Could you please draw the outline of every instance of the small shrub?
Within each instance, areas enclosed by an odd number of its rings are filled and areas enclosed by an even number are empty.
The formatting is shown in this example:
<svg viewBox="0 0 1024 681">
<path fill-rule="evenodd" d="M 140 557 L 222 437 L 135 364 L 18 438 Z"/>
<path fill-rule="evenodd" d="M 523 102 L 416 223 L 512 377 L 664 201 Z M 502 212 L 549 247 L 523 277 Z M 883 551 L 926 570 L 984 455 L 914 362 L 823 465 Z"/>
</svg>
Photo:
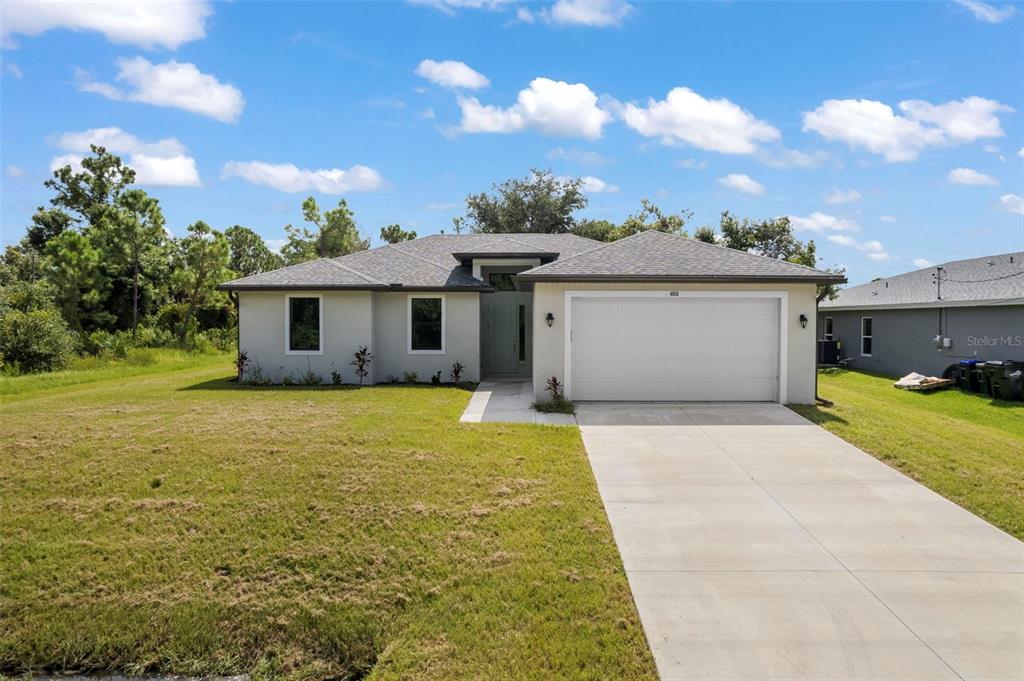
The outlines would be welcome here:
<svg viewBox="0 0 1024 681">
<path fill-rule="evenodd" d="M 252 385 L 259 386 L 266 386 L 272 384 L 269 378 L 265 376 L 261 366 L 257 363 L 252 368 L 248 370 L 245 376 L 245 382 Z"/>
<path fill-rule="evenodd" d="M 152 479 L 149 483 L 149 487 L 153 489 L 159 488 L 162 484 L 162 479 L 158 477 Z"/>
<path fill-rule="evenodd" d="M 128 352 L 126 359 L 126 363 L 131 366 L 150 366 L 158 362 L 158 357 L 155 350 L 151 348 L 134 348 Z"/>
<path fill-rule="evenodd" d="M 242 381 L 246 369 L 250 362 L 247 352 L 244 350 L 239 350 L 239 351 L 234 362 L 237 370 L 237 380 Z"/>
<path fill-rule="evenodd" d="M 365 379 L 369 374 L 369 366 L 372 362 L 374 357 L 365 345 L 360 347 L 353 355 L 354 358 L 350 364 L 355 368 L 355 372 L 359 380 L 359 385 L 363 385 Z"/>
<path fill-rule="evenodd" d="M 418 382 L 418 373 L 414 371 L 410 372 L 408 371 L 403 373 L 403 379 L 405 383 L 412 384 Z"/>
<path fill-rule="evenodd" d="M 291 386 L 295 385 L 295 379 L 290 375 L 285 375 L 282 380 L 282 385 Z"/>
<path fill-rule="evenodd" d="M 441 385 L 442 381 L 442 371 L 437 371 L 431 378 L 431 383 L 434 385 Z"/>
<path fill-rule="evenodd" d="M 456 361 L 452 365 L 450 372 L 451 377 L 453 382 L 457 384 L 461 382 L 462 375 L 465 370 L 465 366 L 461 362 Z"/>
<path fill-rule="evenodd" d="M 546 386 L 547 384 L 546 390 L 551 396 L 551 400 L 554 401 L 564 400 L 564 387 L 557 377 L 553 376 L 547 380 Z"/>
<path fill-rule="evenodd" d="M 342 385 L 343 381 L 342 374 L 336 370 L 332 370 L 330 374 L 331 378 L 331 383 L 334 385 Z"/>
<path fill-rule="evenodd" d="M 574 404 L 568 401 L 563 398 L 559 398 L 546 401 L 533 403 L 533 407 L 537 412 L 548 413 L 575 414 Z"/>
<path fill-rule="evenodd" d="M 391 374 L 388 374 L 386 378 L 387 383 L 394 384 L 395 384 L 399 383 L 399 379 L 398 377 Z"/>
<path fill-rule="evenodd" d="M 69 329 L 62 315 L 54 307 L 24 311 L 9 309 L 0 311 L 0 358 L 6 371 L 29 373 L 58 370 L 66 367 L 71 363 L 77 348 L 77 337 Z"/>
</svg>

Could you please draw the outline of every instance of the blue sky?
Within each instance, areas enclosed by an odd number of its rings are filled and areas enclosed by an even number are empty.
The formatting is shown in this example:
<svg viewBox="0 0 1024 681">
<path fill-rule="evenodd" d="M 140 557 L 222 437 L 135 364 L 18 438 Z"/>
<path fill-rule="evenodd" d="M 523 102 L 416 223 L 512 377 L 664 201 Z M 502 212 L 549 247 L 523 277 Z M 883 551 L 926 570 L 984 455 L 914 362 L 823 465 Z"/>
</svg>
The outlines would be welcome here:
<svg viewBox="0 0 1024 681">
<path fill-rule="evenodd" d="M 301 223 L 300 202 L 311 193 L 324 207 L 346 197 L 364 231 L 377 240 L 380 226 L 396 222 L 423 235 L 450 229 L 466 195 L 534 167 L 551 167 L 557 175 L 586 177 L 590 203 L 585 215 L 619 221 L 647 196 L 667 210 L 693 209 L 693 225 L 716 224 L 721 210 L 755 218 L 792 215 L 801 238 L 816 240 L 823 266 L 844 265 L 852 284 L 953 259 L 1024 249 L 1024 6 L 975 0 L 891 3 L 627 3 L 620 0 L 558 0 L 545 4 L 479 0 L 439 0 L 413 3 L 184 3 L 125 6 L 7 2 L 2 7 L 2 240 L 18 241 L 35 208 L 49 199 L 43 184 L 55 159 L 72 162 L 91 141 L 102 141 L 136 164 L 143 187 L 159 198 L 174 234 L 199 218 L 220 229 L 243 223 L 270 240 L 281 240 L 285 223 Z"/>
</svg>

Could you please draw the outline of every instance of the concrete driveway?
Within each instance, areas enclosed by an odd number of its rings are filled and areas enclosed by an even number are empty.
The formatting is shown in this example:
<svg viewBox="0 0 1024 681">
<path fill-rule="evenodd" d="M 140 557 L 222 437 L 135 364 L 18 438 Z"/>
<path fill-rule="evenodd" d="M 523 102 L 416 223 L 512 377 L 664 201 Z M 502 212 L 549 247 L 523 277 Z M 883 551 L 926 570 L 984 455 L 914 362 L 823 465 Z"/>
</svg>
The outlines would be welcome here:
<svg viewBox="0 0 1024 681">
<path fill-rule="evenodd" d="M 1024 676 L 1024 544 L 780 405 L 582 404 L 576 415 L 646 633 L 662 679 L 910 680 L 975 679 L 1020 681 Z"/>
</svg>

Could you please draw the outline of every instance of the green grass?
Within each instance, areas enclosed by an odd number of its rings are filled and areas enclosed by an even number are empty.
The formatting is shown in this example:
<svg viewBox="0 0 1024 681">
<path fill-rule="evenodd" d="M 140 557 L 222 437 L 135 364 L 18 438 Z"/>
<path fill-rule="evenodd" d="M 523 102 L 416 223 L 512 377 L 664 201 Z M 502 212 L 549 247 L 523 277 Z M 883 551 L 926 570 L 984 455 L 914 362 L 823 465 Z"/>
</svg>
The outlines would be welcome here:
<svg viewBox="0 0 1024 681">
<path fill-rule="evenodd" d="M 229 384 L 230 361 L 198 358 L 198 368 L 134 375 L 134 367 L 122 367 L 124 376 L 60 387 L 47 375 L 18 383 L 18 395 L 4 398 L 0 457 L 0 675 L 57 671 L 207 674 L 253 673 L 255 678 L 484 679 L 655 679 L 654 667 L 576 428 L 457 423 L 470 393 L 453 387 L 254 388 Z"/>
<path fill-rule="evenodd" d="M 892 387 L 893 379 L 853 371 L 825 370 L 819 373 L 819 395 L 835 404 L 830 408 L 797 405 L 792 408 L 807 418 L 896 468 L 942 495 L 1019 538 L 1024 539 L 1024 403 L 995 400 L 953 389 L 927 393 L 900 390 Z"/>
<path fill-rule="evenodd" d="M 126 378 L 132 376 L 207 366 L 223 366 L 228 358 L 233 358 L 233 353 L 220 353 L 200 354 L 174 349 L 139 348 L 130 350 L 126 359 L 117 359 L 89 356 L 76 359 L 69 369 L 55 372 L 14 376 L 0 375 L 0 395 L 11 396 L 53 388 L 59 388 L 116 378 Z"/>
</svg>

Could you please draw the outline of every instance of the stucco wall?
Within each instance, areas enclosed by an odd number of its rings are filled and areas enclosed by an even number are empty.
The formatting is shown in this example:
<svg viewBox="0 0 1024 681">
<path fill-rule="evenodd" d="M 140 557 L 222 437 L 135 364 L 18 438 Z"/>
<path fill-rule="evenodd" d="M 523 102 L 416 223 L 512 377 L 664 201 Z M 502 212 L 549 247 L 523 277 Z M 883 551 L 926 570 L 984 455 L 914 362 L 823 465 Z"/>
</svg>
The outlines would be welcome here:
<svg viewBox="0 0 1024 681">
<path fill-rule="evenodd" d="M 445 354 L 408 354 L 408 292 L 374 292 L 372 296 L 373 304 L 373 342 L 370 349 L 375 353 L 374 377 L 377 382 L 384 382 L 390 374 L 400 379 L 406 371 L 416 371 L 420 381 L 429 381 L 431 376 L 438 371 L 442 371 L 443 380 L 450 380 L 449 373 L 453 363 L 459 360 L 465 367 L 464 380 L 478 381 L 480 377 L 480 306 L 478 293 L 444 293 L 445 301 Z"/>
<path fill-rule="evenodd" d="M 244 291 L 239 293 L 240 348 L 247 352 L 253 369 L 258 365 L 266 378 L 279 383 L 287 374 L 296 376 L 309 368 L 321 375 L 325 382 L 329 382 L 331 370 L 341 371 L 345 382 L 354 382 L 356 378 L 349 362 L 359 346 L 372 344 L 371 294 L 367 292 L 349 292 L 329 291 L 287 292 L 293 295 L 323 295 L 323 322 L 322 355 L 286 355 L 285 347 L 286 291 Z"/>
<path fill-rule="evenodd" d="M 564 292 L 569 291 L 590 290 L 729 291 L 784 291 L 788 293 L 788 311 L 786 320 L 789 338 L 787 360 L 787 403 L 813 403 L 815 396 L 815 286 L 808 284 L 775 285 L 729 284 L 603 284 L 581 283 L 536 283 L 533 311 L 534 347 L 533 377 L 534 391 L 537 399 L 548 398 L 545 388 L 548 377 L 556 376 L 564 380 L 564 353 L 565 315 Z M 798 321 L 801 313 L 809 319 L 807 329 L 801 329 Z M 556 318 L 550 329 L 544 318 L 550 311 Z"/>
<path fill-rule="evenodd" d="M 833 317 L 834 337 L 842 342 L 840 357 L 853 357 L 851 367 L 897 377 L 914 371 L 938 376 L 947 367 L 964 359 L 1012 359 L 1024 361 L 1024 305 L 1012 306 L 931 308 L 923 309 L 819 311 L 818 338 L 823 337 L 825 316 Z M 860 354 L 860 321 L 865 316 L 872 316 L 873 340 L 871 358 Z M 938 334 L 953 340 L 950 349 L 937 349 L 933 339 Z"/>
</svg>

